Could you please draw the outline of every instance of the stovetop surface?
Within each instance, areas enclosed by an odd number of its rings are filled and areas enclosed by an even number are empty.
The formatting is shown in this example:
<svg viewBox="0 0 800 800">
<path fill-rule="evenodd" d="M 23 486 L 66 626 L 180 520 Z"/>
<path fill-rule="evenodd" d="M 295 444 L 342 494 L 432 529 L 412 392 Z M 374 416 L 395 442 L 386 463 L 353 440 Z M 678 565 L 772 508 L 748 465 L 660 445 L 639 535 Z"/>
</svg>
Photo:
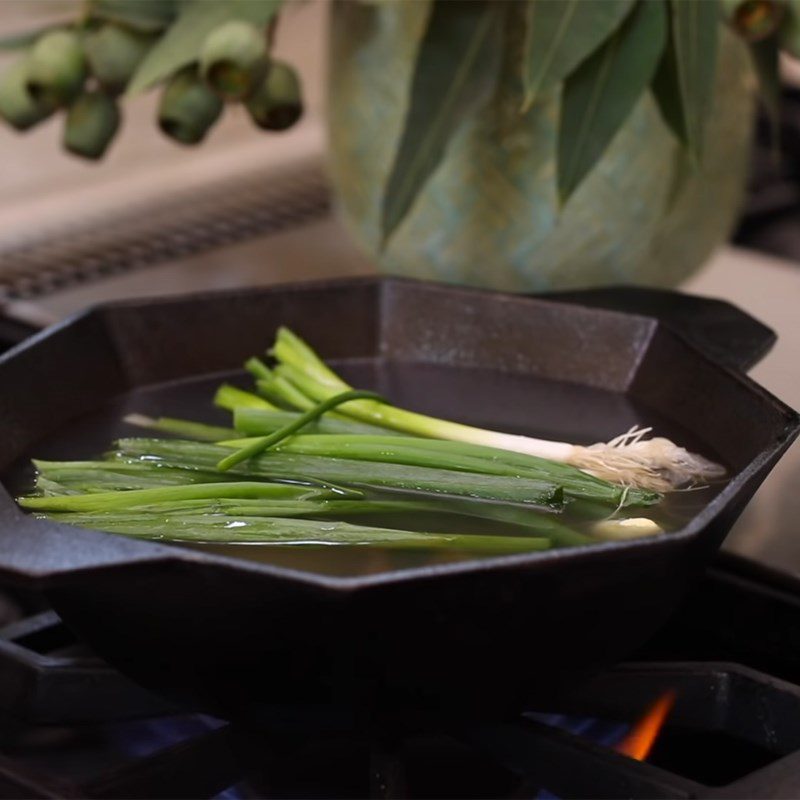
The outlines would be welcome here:
<svg viewBox="0 0 800 800">
<path fill-rule="evenodd" d="M 584 797 L 797 797 L 800 787 L 800 584 L 742 559 L 723 554 L 668 624 L 631 661 L 572 688 L 569 693 L 515 719 L 469 724 L 442 721 L 437 730 L 325 736 L 307 721 L 270 730 L 245 730 L 221 720 L 173 707 L 127 680 L 83 648 L 38 596 L 5 596 L 0 611 L 7 623 L 0 631 L 0 797 L 214 797 L 229 798 L 294 797 L 465 797 L 571 798 Z M 618 752 L 647 727 L 641 719 L 664 697 L 672 705 L 645 762 Z"/>
</svg>

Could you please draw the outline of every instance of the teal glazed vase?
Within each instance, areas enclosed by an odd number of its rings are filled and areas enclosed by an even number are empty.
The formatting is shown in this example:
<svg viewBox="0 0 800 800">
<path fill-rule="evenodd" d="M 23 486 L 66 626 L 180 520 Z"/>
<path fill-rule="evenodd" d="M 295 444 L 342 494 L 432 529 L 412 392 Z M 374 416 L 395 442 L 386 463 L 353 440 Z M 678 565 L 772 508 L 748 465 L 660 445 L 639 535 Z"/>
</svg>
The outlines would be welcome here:
<svg viewBox="0 0 800 800">
<path fill-rule="evenodd" d="M 518 71 L 521 3 L 510 4 L 509 34 L 500 85 L 492 102 L 465 125 L 450 145 L 443 160 L 382 253 L 379 247 L 380 204 L 406 113 L 414 59 L 431 5 L 426 2 L 363 3 L 340 0 L 332 7 L 329 85 L 329 166 L 338 210 L 356 241 L 372 256 L 383 273 L 517 292 L 617 284 L 674 286 L 694 272 L 729 234 L 742 199 L 749 157 L 755 82 L 744 46 L 723 28 L 715 92 L 705 131 L 705 146 L 700 164 L 692 164 L 662 119 L 651 93 L 644 94 L 596 166 L 562 208 L 554 185 L 560 90 L 540 98 L 529 112 L 520 115 L 521 93 Z"/>
</svg>

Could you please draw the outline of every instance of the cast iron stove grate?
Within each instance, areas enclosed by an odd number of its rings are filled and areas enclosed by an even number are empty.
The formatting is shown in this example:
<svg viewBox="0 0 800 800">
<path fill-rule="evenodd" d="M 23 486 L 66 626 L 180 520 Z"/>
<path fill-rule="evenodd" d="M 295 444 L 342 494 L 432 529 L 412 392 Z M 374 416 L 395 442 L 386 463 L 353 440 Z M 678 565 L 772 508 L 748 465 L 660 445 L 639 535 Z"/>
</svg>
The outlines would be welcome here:
<svg viewBox="0 0 800 800">
<path fill-rule="evenodd" d="M 630 662 L 589 681 L 546 708 L 502 724 L 451 727 L 430 735 L 396 736 L 376 742 L 282 731 L 245 732 L 214 718 L 180 712 L 124 678 L 78 645 L 54 613 L 44 611 L 15 622 L 0 631 L 0 797 L 91 798 L 411 797 L 628 798 L 787 798 L 800 796 L 800 583 L 737 558 L 723 555 L 668 625 Z M 676 703 L 647 761 L 636 761 L 615 751 L 614 743 L 654 698 L 674 691 Z"/>
</svg>

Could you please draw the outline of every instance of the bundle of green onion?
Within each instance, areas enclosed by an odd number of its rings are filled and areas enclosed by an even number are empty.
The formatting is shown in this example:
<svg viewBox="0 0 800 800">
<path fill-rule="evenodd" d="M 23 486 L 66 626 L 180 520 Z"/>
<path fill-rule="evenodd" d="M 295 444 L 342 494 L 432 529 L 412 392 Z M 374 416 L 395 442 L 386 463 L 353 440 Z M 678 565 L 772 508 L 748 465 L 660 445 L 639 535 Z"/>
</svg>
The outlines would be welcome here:
<svg viewBox="0 0 800 800">
<path fill-rule="evenodd" d="M 397 409 L 373 392 L 352 389 L 325 365 L 303 341 L 286 329 L 280 329 L 272 353 L 277 363 L 271 368 L 255 357 L 244 365 L 254 378 L 254 392 L 225 384 L 215 394 L 216 405 L 231 412 L 230 428 L 191 420 L 130 415 L 125 421 L 167 435 L 162 438 L 125 438 L 101 460 L 65 462 L 36 461 L 37 477 L 34 494 L 18 499 L 23 508 L 55 521 L 148 539 L 203 543 L 279 545 L 366 545 L 390 548 L 443 549 L 490 554 L 521 552 L 588 543 L 597 538 L 615 538 L 614 519 L 626 523 L 625 534 L 658 532 L 662 529 L 648 520 L 632 518 L 631 510 L 660 502 L 659 492 L 613 483 L 563 462 L 478 441 L 491 433 Z"/>
</svg>

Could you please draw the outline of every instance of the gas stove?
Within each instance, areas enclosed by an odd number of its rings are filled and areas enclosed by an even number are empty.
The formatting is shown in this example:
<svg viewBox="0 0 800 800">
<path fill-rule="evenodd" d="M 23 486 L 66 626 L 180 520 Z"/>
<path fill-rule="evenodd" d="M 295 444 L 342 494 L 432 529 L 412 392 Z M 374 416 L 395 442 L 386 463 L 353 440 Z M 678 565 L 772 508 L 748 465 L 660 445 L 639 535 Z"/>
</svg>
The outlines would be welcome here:
<svg viewBox="0 0 800 800">
<path fill-rule="evenodd" d="M 173 707 L 102 662 L 75 639 L 42 598 L 0 591 L 0 797 L 45 798 L 336 798 L 340 797 L 515 798 L 795 798 L 800 794 L 800 555 L 786 529 L 793 527 L 798 446 L 782 462 L 729 540 L 742 556 L 724 551 L 669 623 L 631 660 L 514 719 L 470 725 L 443 720 L 435 731 L 387 730 L 370 737 L 326 734 L 312 719 L 268 729 L 248 730 L 194 710 Z M 329 216 L 329 200 L 317 160 L 279 181 L 254 173 L 252 181 L 225 187 L 223 209 L 172 197 L 121 225 L 99 225 L 0 248 L 0 293 L 10 301 L 0 319 L 0 350 L 30 334 L 43 319 L 55 320 L 89 304 L 108 299 L 373 271 Z M 798 406 L 796 362 L 796 271 L 729 250 L 692 282 L 689 289 L 734 300 L 779 331 L 778 347 L 754 376 L 789 402 Z M 280 200 L 262 193 L 264 184 L 280 194 Z M 325 259 L 308 259 L 311 245 Z M 758 561 L 779 565 L 786 571 L 773 571 Z"/>
<path fill-rule="evenodd" d="M 800 796 L 800 582 L 735 556 L 722 554 L 668 624 L 629 662 L 579 684 L 549 704 L 500 722 L 468 724 L 444 720 L 437 730 L 425 731 L 384 730 L 367 740 L 363 735 L 324 735 L 309 721 L 273 729 L 245 730 L 215 718 L 174 707 L 126 679 L 79 644 L 52 611 L 42 609 L 41 598 L 5 599 L 4 614 L 19 616 L 0 630 L 0 797 L 53 798 L 337 798 L 341 797 L 412 798 L 620 798 L 788 798 Z"/>
</svg>

